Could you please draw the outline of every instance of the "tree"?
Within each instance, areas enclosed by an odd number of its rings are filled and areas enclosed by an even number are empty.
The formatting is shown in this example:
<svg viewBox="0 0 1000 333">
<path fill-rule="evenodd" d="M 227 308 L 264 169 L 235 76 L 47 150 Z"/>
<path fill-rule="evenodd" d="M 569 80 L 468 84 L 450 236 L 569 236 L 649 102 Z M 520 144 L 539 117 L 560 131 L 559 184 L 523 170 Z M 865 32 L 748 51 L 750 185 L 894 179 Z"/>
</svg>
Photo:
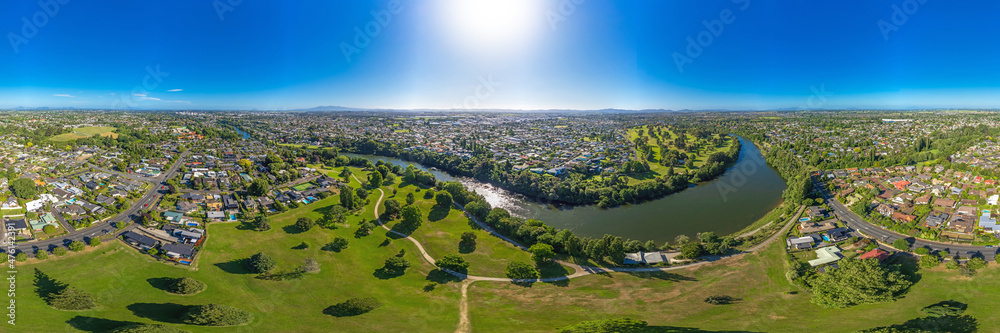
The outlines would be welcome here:
<svg viewBox="0 0 1000 333">
<path fill-rule="evenodd" d="M 71 251 L 77 252 L 81 251 L 85 248 L 85 244 L 81 241 L 73 241 L 68 246 Z"/>
<path fill-rule="evenodd" d="M 860 260 L 840 260 L 838 269 L 819 275 L 811 285 L 813 293 L 812 302 L 826 308 L 843 308 L 856 305 L 882 303 L 895 300 L 913 284 L 905 275 L 899 271 L 899 267 L 894 265 L 884 266 L 875 258 Z"/>
<path fill-rule="evenodd" d="M 407 206 L 412 205 L 415 203 L 415 195 L 412 193 L 414 192 L 411 192 L 407 194 L 406 201 Z"/>
<path fill-rule="evenodd" d="M 973 257 L 967 262 L 966 266 L 970 269 L 974 270 L 978 270 L 984 268 L 988 266 L 988 262 L 987 262 L 983 259 L 980 257 Z"/>
<path fill-rule="evenodd" d="M 71 287 L 64 287 L 63 289 L 57 292 L 50 294 L 46 299 L 49 305 L 58 310 L 85 310 L 90 309 L 96 306 L 96 302 L 91 294 L 79 290 Z"/>
<path fill-rule="evenodd" d="M 277 263 L 275 259 L 268 255 L 262 252 L 260 252 L 252 256 L 246 260 L 246 265 L 249 270 L 254 273 L 265 273 L 274 269 Z"/>
<path fill-rule="evenodd" d="M 338 205 L 334 205 L 329 207 L 330 208 L 323 212 L 323 216 L 320 221 L 319 224 L 326 228 L 330 229 L 335 228 L 335 224 L 342 224 L 346 222 L 346 209 L 342 206 Z"/>
<path fill-rule="evenodd" d="M 382 214 L 391 218 L 400 212 L 401 206 L 398 200 L 394 199 L 389 199 L 384 202 L 385 212 Z"/>
<path fill-rule="evenodd" d="M 338 252 L 349 247 L 349 241 L 345 238 L 341 237 L 337 236 L 339 237 L 335 237 L 334 241 L 330 243 L 328 243 L 325 247 L 329 249 L 334 251 L 338 251 Z"/>
<path fill-rule="evenodd" d="M 532 245 L 528 250 L 532 253 L 532 257 L 535 261 L 540 263 L 551 259 L 555 257 L 554 249 L 551 245 L 543 243 L 539 243 Z"/>
<path fill-rule="evenodd" d="M 490 208 L 489 204 L 482 201 L 477 200 L 468 203 L 465 207 L 466 211 L 467 211 L 472 215 L 480 220 L 485 219 L 491 208 Z"/>
<path fill-rule="evenodd" d="M 43 227 L 43 232 L 47 234 L 51 234 L 55 232 L 56 230 L 55 226 L 53 225 L 47 225 Z"/>
<path fill-rule="evenodd" d="M 362 205 L 361 200 L 354 189 L 348 186 L 345 186 L 340 189 L 340 202 L 343 207 L 350 211 L 352 211 L 358 208 Z"/>
<path fill-rule="evenodd" d="M 241 159 L 237 161 L 237 164 L 242 167 L 244 171 L 250 171 L 253 164 L 253 162 L 247 159 Z"/>
<path fill-rule="evenodd" d="M 183 277 L 181 278 L 173 279 L 167 287 L 168 291 L 175 294 L 180 294 L 189 295 L 198 293 L 206 289 L 207 285 L 202 282 L 189 277 Z"/>
<path fill-rule="evenodd" d="M 269 219 L 265 216 L 262 214 L 256 217 L 253 223 L 254 230 L 259 231 L 266 231 L 271 229 L 271 226 L 269 224 Z"/>
<path fill-rule="evenodd" d="M 534 266 L 524 262 L 518 261 L 513 261 L 508 264 L 505 270 L 506 275 L 508 278 L 522 280 L 531 280 L 538 279 L 540 275 L 538 271 Z"/>
<path fill-rule="evenodd" d="M 359 227 L 355 234 L 356 237 L 362 237 L 370 235 L 375 226 L 371 221 L 362 221 L 359 225 Z"/>
<path fill-rule="evenodd" d="M 923 255 L 920 259 L 920 266 L 926 268 L 931 268 L 935 267 L 939 265 L 941 261 L 937 256 L 931 255 Z"/>
<path fill-rule="evenodd" d="M 411 266 L 411 263 L 405 259 L 397 256 L 393 256 L 386 260 L 384 264 L 384 268 L 387 272 L 395 274 L 402 274 L 405 270 Z"/>
<path fill-rule="evenodd" d="M 321 270 L 319 262 L 314 258 L 310 257 L 305 259 L 304 263 L 299 267 L 299 270 L 304 273 L 308 273 L 312 274 L 319 273 Z"/>
<path fill-rule="evenodd" d="M 48 259 L 48 252 L 42 249 L 36 250 L 35 257 L 40 260 L 44 260 Z"/>
<path fill-rule="evenodd" d="M 682 245 L 687 243 L 690 241 L 690 237 L 682 234 L 675 237 L 674 244 L 678 245 Z"/>
<path fill-rule="evenodd" d="M 373 188 L 377 188 L 382 186 L 384 180 L 382 174 L 377 172 L 374 172 L 369 175 L 369 185 Z"/>
<path fill-rule="evenodd" d="M 442 207 L 448 208 L 451 206 L 453 199 L 452 195 L 449 192 L 445 191 L 440 191 L 435 195 L 435 199 L 438 205 Z"/>
<path fill-rule="evenodd" d="M 707 232 L 703 232 L 698 234 L 699 239 L 704 243 L 710 243 L 719 242 L 719 237 L 715 234 L 717 233 L 709 231 Z"/>
<path fill-rule="evenodd" d="M 324 314 L 332 315 L 337 317 L 356 316 L 369 312 L 382 306 L 382 303 L 372 297 L 364 297 L 360 298 L 352 298 L 329 307 L 323 310 Z"/>
<path fill-rule="evenodd" d="M 29 258 L 27 254 L 23 252 L 19 252 L 15 257 L 15 260 L 18 262 L 24 262 L 28 260 Z"/>
<path fill-rule="evenodd" d="M 461 243 L 463 243 L 467 245 L 472 246 L 476 244 L 477 236 L 474 232 L 470 231 L 467 231 L 462 233 L 461 238 Z"/>
<path fill-rule="evenodd" d="M 295 227 L 302 231 L 308 231 L 314 227 L 315 226 L 315 222 L 311 219 L 306 217 L 299 217 L 295 223 Z"/>
<path fill-rule="evenodd" d="M 930 253 L 930 250 L 926 247 L 919 247 L 914 250 L 915 253 L 922 256 Z"/>
<path fill-rule="evenodd" d="M 412 205 L 404 207 L 401 211 L 402 223 L 404 226 L 411 230 L 415 229 L 421 225 L 423 220 L 422 213 L 418 207 Z"/>
<path fill-rule="evenodd" d="M 736 300 L 736 299 L 730 296 L 724 295 L 713 295 L 704 299 L 704 302 L 709 304 L 716 305 L 721 305 L 730 304 Z"/>
<path fill-rule="evenodd" d="M 261 178 L 257 178 L 248 186 L 247 191 L 249 195 L 254 196 L 261 196 L 267 193 L 269 189 L 269 185 L 265 179 Z"/>
<path fill-rule="evenodd" d="M 469 266 L 469 264 L 465 259 L 458 255 L 454 254 L 449 254 L 444 256 L 440 259 L 435 261 L 435 265 L 439 267 L 447 269 L 458 272 L 463 272 L 467 270 Z"/>
<path fill-rule="evenodd" d="M 703 245 L 699 243 L 690 242 L 682 245 L 681 250 L 681 256 L 690 259 L 694 259 L 704 255 L 705 250 Z"/>
<path fill-rule="evenodd" d="M 37 189 L 35 183 L 32 179 L 26 178 L 19 178 L 14 180 L 9 183 L 9 187 L 16 197 L 25 200 L 30 200 L 34 198 L 37 194 Z"/>
<path fill-rule="evenodd" d="M 196 305 L 188 307 L 186 311 L 181 316 L 181 321 L 186 324 L 210 326 L 230 326 L 246 324 L 252 321 L 254 317 L 251 313 L 245 310 L 227 305 L 210 304 L 204 305 Z"/>
<path fill-rule="evenodd" d="M 893 240 L 892 246 L 897 249 L 905 251 L 909 251 L 910 247 L 910 243 L 905 239 L 901 238 L 894 241 Z"/>
<path fill-rule="evenodd" d="M 628 318 L 620 318 L 614 319 L 587 321 L 574 325 L 564 327 L 559 329 L 558 333 L 636 333 L 645 331 L 647 327 L 647 322 L 640 320 Z"/>
<path fill-rule="evenodd" d="M 57 247 L 51 251 L 55 255 L 60 256 L 64 255 L 69 251 L 64 247 Z"/>
</svg>

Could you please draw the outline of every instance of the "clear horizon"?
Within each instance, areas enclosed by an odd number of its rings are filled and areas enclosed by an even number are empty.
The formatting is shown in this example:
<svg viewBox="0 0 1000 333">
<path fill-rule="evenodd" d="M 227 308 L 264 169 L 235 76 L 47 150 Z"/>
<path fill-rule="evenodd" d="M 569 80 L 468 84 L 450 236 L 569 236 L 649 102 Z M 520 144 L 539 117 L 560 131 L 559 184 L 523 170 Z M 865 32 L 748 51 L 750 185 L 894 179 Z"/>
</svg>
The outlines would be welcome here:
<svg viewBox="0 0 1000 333">
<path fill-rule="evenodd" d="M 335 105 L 355 109 L 514 110 L 707 110 L 856 109 L 887 110 L 1000 108 L 1000 64 L 992 56 L 1000 51 L 993 15 L 1000 3 L 981 1 L 954 3 L 927 1 L 849 1 L 837 3 L 761 2 L 754 0 L 639 2 L 493 0 L 364 1 L 308 4 L 275 2 L 136 3 L 125 1 L 90 3 L 51 1 L 0 4 L 0 29 L 9 43 L 0 47 L 0 109 L 37 108 L 195 110 L 293 110 Z"/>
</svg>

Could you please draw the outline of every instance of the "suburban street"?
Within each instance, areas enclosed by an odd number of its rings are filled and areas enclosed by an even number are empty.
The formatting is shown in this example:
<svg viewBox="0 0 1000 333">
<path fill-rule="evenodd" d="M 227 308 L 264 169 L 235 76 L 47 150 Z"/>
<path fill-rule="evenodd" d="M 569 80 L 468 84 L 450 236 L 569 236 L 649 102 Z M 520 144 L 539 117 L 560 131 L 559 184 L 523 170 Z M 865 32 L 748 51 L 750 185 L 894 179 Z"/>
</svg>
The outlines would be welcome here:
<svg viewBox="0 0 1000 333">
<path fill-rule="evenodd" d="M 167 193 L 166 180 L 171 178 L 189 153 L 185 152 L 158 180 L 152 181 L 150 189 L 142 197 L 123 212 L 105 221 L 95 223 L 90 227 L 77 230 L 72 230 L 67 234 L 61 236 L 39 241 L 28 241 L 17 244 L 21 251 L 33 256 L 35 251 L 39 249 L 45 249 L 50 250 L 59 246 L 65 246 L 74 241 L 81 241 L 85 242 L 94 237 L 100 237 L 111 232 L 116 236 L 134 228 L 136 224 L 131 224 L 119 232 L 111 223 L 118 222 L 131 222 L 138 217 L 140 211 L 150 209 L 156 206 L 156 202 L 161 199 L 163 195 Z M 122 175 L 133 179 L 126 174 L 115 172 L 115 174 Z M 109 170 L 98 168 L 103 171 L 109 172 Z M 149 178 L 136 177 L 136 178 L 149 179 Z"/>
<path fill-rule="evenodd" d="M 910 239 L 912 248 L 922 247 L 926 247 L 934 251 L 945 250 L 952 256 L 958 255 L 964 258 L 970 257 L 970 254 L 982 255 L 987 261 L 994 261 L 996 258 L 997 249 L 984 246 L 977 246 L 962 244 L 953 244 L 923 240 L 897 233 L 869 223 L 849 209 L 835 198 L 829 195 L 829 193 L 817 183 L 816 187 L 822 189 L 824 199 L 834 211 L 837 217 L 843 221 L 850 227 L 864 236 L 873 238 L 884 244 L 889 244 L 898 239 Z"/>
</svg>

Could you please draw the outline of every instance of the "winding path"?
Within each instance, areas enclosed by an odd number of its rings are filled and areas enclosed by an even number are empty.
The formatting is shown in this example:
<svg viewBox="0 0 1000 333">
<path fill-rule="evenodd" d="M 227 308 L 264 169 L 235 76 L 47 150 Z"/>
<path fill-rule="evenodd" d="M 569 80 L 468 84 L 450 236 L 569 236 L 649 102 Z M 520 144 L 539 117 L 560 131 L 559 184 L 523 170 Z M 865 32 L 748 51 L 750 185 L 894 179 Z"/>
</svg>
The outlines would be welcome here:
<svg viewBox="0 0 1000 333">
<path fill-rule="evenodd" d="M 443 268 L 438 268 L 462 280 L 461 290 L 460 313 L 460 321 L 455 332 L 471 332 L 471 326 L 468 313 L 468 289 L 471 284 L 477 281 L 490 281 L 519 283 L 552 282 L 565 280 L 593 274 L 600 274 L 612 272 L 654 272 L 659 271 L 663 272 L 699 266 L 725 258 L 737 256 L 759 250 L 785 233 L 805 207 L 800 207 L 797 213 L 793 215 L 782 229 L 761 243 L 743 252 L 723 257 L 714 257 L 710 259 L 693 263 L 667 267 L 644 267 L 624 268 L 616 267 L 610 268 L 579 265 L 560 260 L 555 260 L 559 264 L 573 268 L 575 273 L 569 275 L 556 277 L 537 279 L 517 279 L 469 275 Z M 418 249 L 424 260 L 433 265 L 436 261 L 415 238 L 391 229 L 381 221 L 378 211 L 385 195 L 384 191 L 379 188 L 380 196 L 375 205 L 373 213 L 376 221 L 381 227 L 389 232 L 411 241 Z M 473 221 L 486 232 L 512 244 L 526 251 L 528 248 L 512 239 L 496 232 L 492 228 L 465 211 L 464 207 L 457 203 L 453 203 L 459 208 Z M 356 176 L 352 175 L 355 180 L 364 185 Z"/>
</svg>

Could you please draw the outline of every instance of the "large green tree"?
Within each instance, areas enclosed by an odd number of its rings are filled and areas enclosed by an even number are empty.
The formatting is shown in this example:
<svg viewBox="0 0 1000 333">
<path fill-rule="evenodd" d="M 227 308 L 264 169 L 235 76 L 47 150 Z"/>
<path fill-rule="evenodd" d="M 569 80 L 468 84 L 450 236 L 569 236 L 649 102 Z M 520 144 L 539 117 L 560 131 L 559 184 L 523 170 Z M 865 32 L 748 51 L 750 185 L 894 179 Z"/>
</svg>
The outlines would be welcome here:
<svg viewBox="0 0 1000 333">
<path fill-rule="evenodd" d="M 25 200 L 30 200 L 34 198 L 37 194 L 37 189 L 33 180 L 26 178 L 18 178 L 9 183 L 9 187 L 16 197 Z"/>
<path fill-rule="evenodd" d="M 842 308 L 857 305 L 889 302 L 897 298 L 913 284 L 900 270 L 898 266 L 892 265 L 884 266 L 875 258 L 860 260 L 840 260 L 838 268 L 827 273 L 822 274 L 811 283 L 813 294 L 812 302 L 825 308 Z"/>
</svg>

